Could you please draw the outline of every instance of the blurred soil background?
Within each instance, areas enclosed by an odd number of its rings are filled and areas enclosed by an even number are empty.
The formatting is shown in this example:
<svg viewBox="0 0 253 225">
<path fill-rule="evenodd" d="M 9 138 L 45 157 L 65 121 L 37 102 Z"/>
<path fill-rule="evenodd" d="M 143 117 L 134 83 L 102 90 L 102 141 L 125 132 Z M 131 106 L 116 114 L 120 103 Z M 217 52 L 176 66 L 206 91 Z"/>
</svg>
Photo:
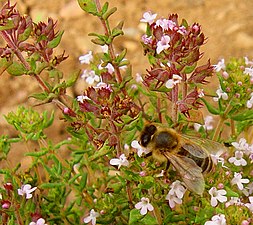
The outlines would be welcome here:
<svg viewBox="0 0 253 225">
<path fill-rule="evenodd" d="M 116 6 L 119 10 L 111 17 L 112 25 L 116 25 L 120 20 L 124 20 L 124 28 L 125 36 L 117 38 L 115 44 L 115 48 L 118 52 L 124 48 L 128 48 L 127 57 L 131 62 L 133 67 L 133 74 L 139 73 L 144 74 L 146 69 L 149 68 L 146 57 L 143 56 L 142 47 L 140 43 L 140 38 L 143 33 L 143 29 L 140 25 L 140 20 L 144 12 L 149 10 L 158 14 L 157 18 L 164 17 L 171 13 L 175 13 L 179 14 L 179 21 L 184 18 L 191 24 L 195 22 L 201 24 L 203 32 L 208 39 L 202 50 L 204 53 L 203 64 L 210 58 L 212 64 L 217 64 L 218 59 L 225 58 L 226 61 L 231 57 L 241 57 L 246 56 L 253 59 L 253 0 L 158 0 L 154 1 L 146 0 L 108 0 L 111 7 Z M 77 0 L 16 0 L 17 4 L 20 11 L 30 15 L 34 21 L 47 21 L 48 16 L 58 21 L 58 29 L 65 31 L 57 53 L 61 54 L 64 50 L 69 57 L 66 61 L 62 63 L 61 68 L 67 77 L 73 70 L 85 68 L 79 63 L 78 56 L 85 54 L 90 50 L 95 51 L 101 49 L 90 42 L 89 32 L 102 32 L 102 28 L 96 18 L 90 15 L 85 14 L 79 7 Z M 19 105 L 32 106 L 35 102 L 27 97 L 31 94 L 39 91 L 36 81 L 29 77 L 11 77 L 7 74 L 3 74 L 0 78 L 0 135 L 8 135 L 13 137 L 17 134 L 14 129 L 8 125 L 3 116 L 11 111 L 15 111 Z M 52 104 L 35 107 L 36 110 L 46 109 L 56 111 L 54 126 L 47 129 L 47 136 L 56 142 L 68 137 L 64 130 L 65 125 L 63 121 L 59 120 L 60 114 L 59 110 Z M 81 94 L 85 86 L 85 82 L 80 78 L 74 90 L 70 90 L 70 95 L 77 94 Z M 27 160 L 22 158 L 23 146 L 17 145 L 13 151 L 14 160 Z M 0 7 L 7 1 L 0 0 Z M 0 37 L 0 45 L 4 44 Z M 216 85 L 214 85 L 214 93 L 216 89 Z M 16 2 L 11 0 L 12 4 Z M 102 3 L 106 2 L 101 0 Z"/>
</svg>

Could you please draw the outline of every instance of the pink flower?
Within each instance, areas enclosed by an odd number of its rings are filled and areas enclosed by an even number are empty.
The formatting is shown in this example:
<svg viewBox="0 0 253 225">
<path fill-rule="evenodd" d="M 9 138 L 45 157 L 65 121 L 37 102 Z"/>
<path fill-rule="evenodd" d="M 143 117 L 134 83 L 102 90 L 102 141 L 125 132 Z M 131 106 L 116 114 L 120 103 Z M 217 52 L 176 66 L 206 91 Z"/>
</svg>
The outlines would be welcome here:
<svg viewBox="0 0 253 225">
<path fill-rule="evenodd" d="M 226 225 L 226 220 L 225 215 L 221 214 L 217 215 L 216 215 L 212 217 L 212 221 L 208 221 L 204 223 L 206 224 L 203 225 Z"/>
<path fill-rule="evenodd" d="M 29 225 L 48 225 L 44 222 L 46 221 L 42 218 L 40 218 L 35 222 L 30 222 Z"/>
<path fill-rule="evenodd" d="M 222 190 L 217 190 L 217 188 L 216 187 L 212 187 L 209 191 L 209 193 L 211 196 L 211 205 L 214 207 L 216 207 L 218 203 L 218 201 L 222 203 L 222 202 L 226 202 L 227 201 L 227 197 L 223 195 L 225 195 L 228 193 L 225 190 L 221 189 Z"/>
<path fill-rule="evenodd" d="M 145 155 L 149 153 L 149 151 L 145 148 L 142 147 L 137 140 L 133 140 L 135 141 L 132 141 L 131 146 L 132 147 L 136 149 L 137 149 L 137 154 L 140 158 L 143 154 Z"/>
<path fill-rule="evenodd" d="M 22 185 L 20 190 L 19 188 L 18 191 L 18 195 L 22 195 L 20 196 L 26 195 L 26 199 L 28 199 L 32 198 L 32 194 L 31 193 L 35 191 L 37 188 L 38 187 L 33 187 L 32 189 L 30 184 L 25 184 L 27 185 Z"/>
<path fill-rule="evenodd" d="M 236 184 L 239 190 L 243 190 L 244 186 L 243 188 L 243 184 L 249 183 L 249 179 L 242 179 L 242 175 L 240 173 L 236 173 L 235 171 L 234 176 L 234 177 L 231 181 L 232 186 L 233 185 Z"/>
<path fill-rule="evenodd" d="M 153 23 L 157 15 L 158 14 L 152 14 L 149 10 L 147 13 L 146 11 L 143 15 L 143 18 L 139 21 L 143 22 L 147 22 L 145 23 L 152 24 Z"/>
<path fill-rule="evenodd" d="M 182 77 L 178 76 L 180 75 L 174 74 L 173 73 L 172 79 L 169 79 L 165 84 L 165 85 L 168 89 L 172 89 L 175 85 L 181 83 Z"/>
<path fill-rule="evenodd" d="M 129 165 L 129 161 L 128 161 L 126 156 L 124 155 L 126 154 L 121 154 L 119 158 L 114 158 L 110 160 L 110 164 L 112 165 L 116 165 L 118 166 L 118 170 L 121 166 L 127 166 Z"/>
<path fill-rule="evenodd" d="M 79 57 L 79 60 L 81 64 L 90 64 L 90 63 L 93 59 L 92 51 L 89 51 L 89 53 L 85 55 Z"/>
<path fill-rule="evenodd" d="M 140 209 L 140 214 L 143 215 L 147 214 L 147 211 L 153 211 L 154 209 L 154 207 L 148 202 L 150 202 L 148 198 L 142 197 L 141 200 L 141 202 L 137 202 L 139 203 L 135 204 L 135 208 L 138 209 Z"/>
<path fill-rule="evenodd" d="M 159 54 L 164 50 L 168 49 L 170 46 L 169 41 L 170 43 L 171 38 L 170 40 L 170 36 L 166 35 L 165 35 L 161 37 L 161 40 L 157 42 L 157 46 L 156 50 L 157 54 Z"/>
<path fill-rule="evenodd" d="M 90 214 L 89 216 L 83 219 L 84 223 L 88 223 L 91 222 L 92 224 L 93 225 L 97 224 L 96 223 L 96 219 L 100 214 L 99 213 L 94 211 L 94 209 L 91 209 Z"/>
<path fill-rule="evenodd" d="M 230 157 L 228 160 L 229 162 L 234 164 L 236 166 L 245 166 L 247 165 L 247 161 L 243 158 L 243 152 L 241 151 L 236 151 L 235 153 L 235 157 Z"/>
<path fill-rule="evenodd" d="M 184 187 L 180 181 L 177 180 L 170 185 L 171 188 L 165 199 L 169 201 L 169 204 L 171 208 L 174 208 L 176 204 L 182 204 L 182 199 L 186 191 L 185 187 Z"/>
</svg>

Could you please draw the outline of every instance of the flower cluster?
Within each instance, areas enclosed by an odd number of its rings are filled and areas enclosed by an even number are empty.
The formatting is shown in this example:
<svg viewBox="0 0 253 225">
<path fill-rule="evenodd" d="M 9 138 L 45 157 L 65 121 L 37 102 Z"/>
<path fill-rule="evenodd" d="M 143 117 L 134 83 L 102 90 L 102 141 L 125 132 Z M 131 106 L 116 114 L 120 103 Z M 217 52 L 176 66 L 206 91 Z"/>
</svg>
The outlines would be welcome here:
<svg viewBox="0 0 253 225">
<path fill-rule="evenodd" d="M 210 60 L 207 64 L 197 67 L 197 61 L 201 58 L 200 47 L 204 44 L 205 38 L 204 34 L 201 32 L 201 28 L 199 24 L 195 23 L 190 26 L 184 19 L 180 25 L 178 21 L 178 15 L 174 14 L 170 15 L 168 19 L 163 18 L 155 21 L 156 15 L 146 11 L 141 22 L 146 22 L 148 27 L 146 34 L 142 37 L 144 50 L 145 54 L 148 54 L 150 62 L 152 66 L 145 77 L 143 83 L 152 90 L 161 89 L 159 90 L 167 93 L 169 100 L 174 101 L 179 105 L 179 111 L 189 116 L 189 110 L 193 108 L 198 108 L 202 105 L 198 102 L 199 96 L 199 92 L 196 88 L 189 93 L 185 90 L 180 101 L 177 102 L 177 98 L 172 97 L 171 90 L 176 89 L 178 84 L 182 83 L 195 86 L 199 84 L 207 83 L 206 78 L 212 75 L 213 71 L 213 67 L 210 63 Z M 164 84 L 166 89 L 162 88 Z"/>
<path fill-rule="evenodd" d="M 252 108 L 253 98 L 252 99 L 253 93 L 253 75 L 252 62 L 246 57 L 238 59 L 232 59 L 228 62 L 226 64 L 224 59 L 220 60 L 217 65 L 214 65 L 215 71 L 219 74 L 220 84 L 220 88 L 216 91 L 217 97 L 214 97 L 214 101 L 223 100 L 224 103 L 228 102 L 232 99 L 234 105 L 238 106 L 238 109 L 242 107 L 250 109 Z"/>
<path fill-rule="evenodd" d="M 48 19 L 48 23 L 40 22 L 37 24 L 33 22 L 30 16 L 21 16 L 19 12 L 15 9 L 15 5 L 11 5 L 9 0 L 2 8 L 0 13 L 0 17 L 2 29 L 2 36 L 8 44 L 5 48 L 0 48 L 0 56 L 8 58 L 13 57 L 13 52 L 18 48 L 22 52 L 26 52 L 30 57 L 36 52 L 36 61 L 43 61 L 48 63 L 50 62 L 54 65 L 58 64 L 67 58 L 63 55 L 57 57 L 53 57 L 53 50 L 59 43 L 63 32 L 59 32 L 55 31 L 56 27 L 56 23 L 50 18 Z M 18 56 L 19 59 L 22 56 Z"/>
</svg>

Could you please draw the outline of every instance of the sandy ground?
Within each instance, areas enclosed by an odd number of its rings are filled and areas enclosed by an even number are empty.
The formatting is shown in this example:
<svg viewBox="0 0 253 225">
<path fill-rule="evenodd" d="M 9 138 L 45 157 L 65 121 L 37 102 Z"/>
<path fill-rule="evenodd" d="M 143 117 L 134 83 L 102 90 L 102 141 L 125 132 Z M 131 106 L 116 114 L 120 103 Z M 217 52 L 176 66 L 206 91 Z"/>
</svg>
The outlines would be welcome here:
<svg viewBox="0 0 253 225">
<path fill-rule="evenodd" d="M 118 51 L 124 48 L 128 49 L 127 57 L 131 62 L 133 66 L 133 73 L 144 73 L 148 66 L 146 58 L 143 55 L 142 48 L 140 44 L 140 38 L 143 32 L 139 22 L 144 12 L 150 10 L 155 13 L 160 17 L 165 17 L 171 13 L 178 13 L 180 19 L 185 18 L 190 24 L 197 22 L 202 25 L 202 29 L 208 40 L 206 44 L 202 49 L 204 53 L 203 60 L 211 59 L 212 64 L 216 64 L 220 58 L 224 58 L 248 56 L 251 60 L 253 57 L 253 0 L 159 0 L 155 1 L 143 0 L 108 0 L 110 6 L 116 6 L 118 11 L 112 18 L 112 24 L 116 24 L 120 19 L 125 21 L 124 29 L 125 37 L 119 38 L 116 42 L 116 48 Z M 79 56 L 88 52 L 88 50 L 95 50 L 98 48 L 90 42 L 89 32 L 101 32 L 102 29 L 95 17 L 86 14 L 80 9 L 76 0 L 45 0 L 41 1 L 31 0 L 17 0 L 18 7 L 21 11 L 30 15 L 35 21 L 44 20 L 46 21 L 48 16 L 58 20 L 59 29 L 65 30 L 62 42 L 59 48 L 59 52 L 65 50 L 69 57 L 67 61 L 61 67 L 64 72 L 68 74 L 75 69 L 82 68 L 78 60 Z M 30 77 L 11 77 L 4 73 L 0 78 L 0 135 L 7 134 L 11 136 L 15 136 L 15 131 L 9 127 L 2 116 L 12 110 L 16 110 L 17 106 L 23 104 L 32 105 L 32 101 L 27 97 L 32 93 L 38 89 L 36 84 Z M 62 139 L 61 135 L 67 136 L 63 133 L 64 127 L 64 123 L 56 119 L 54 127 L 48 130 L 48 136 L 57 140 Z M 76 88 L 76 93 L 80 93 L 84 86 L 84 82 L 80 79 Z M 55 109 L 53 105 L 42 106 L 49 110 Z M 6 1 L 0 0 L 0 6 Z"/>
</svg>

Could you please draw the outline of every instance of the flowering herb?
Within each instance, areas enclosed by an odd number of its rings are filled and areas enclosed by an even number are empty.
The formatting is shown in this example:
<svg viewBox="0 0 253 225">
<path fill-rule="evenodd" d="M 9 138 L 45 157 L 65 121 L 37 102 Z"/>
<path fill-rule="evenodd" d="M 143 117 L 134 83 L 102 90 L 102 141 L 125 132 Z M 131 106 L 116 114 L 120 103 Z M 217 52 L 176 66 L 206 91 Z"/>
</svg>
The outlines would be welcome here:
<svg viewBox="0 0 253 225">
<path fill-rule="evenodd" d="M 252 224 L 253 202 L 253 185 L 252 174 L 253 150 L 252 135 L 253 115 L 252 111 L 253 99 L 253 62 L 248 57 L 227 59 L 222 59 L 213 66 L 210 60 L 201 65 L 200 60 L 202 56 L 201 48 L 207 40 L 199 23 L 188 24 L 185 19 L 179 20 L 178 14 L 170 14 L 166 19 L 148 10 L 139 21 L 146 24 L 147 28 L 141 39 L 144 55 L 148 57 L 150 68 L 143 68 L 147 73 L 133 75 L 126 48 L 116 53 L 114 45 L 115 39 L 123 35 L 123 21 L 111 27 L 110 17 L 117 11 L 116 7 L 110 7 L 108 2 L 101 4 L 99 0 L 78 0 L 79 5 L 85 12 L 98 18 L 103 29 L 102 33 L 90 33 L 93 43 L 100 46 L 98 52 L 89 50 L 79 57 L 80 70 L 67 75 L 59 67 L 67 58 L 65 52 L 56 56 L 55 51 L 61 40 L 63 33 L 57 29 L 57 22 L 50 18 L 45 22 L 34 22 L 30 16 L 24 16 L 7 0 L 0 11 L 1 36 L 4 44 L 0 48 L 0 58 L 1 72 L 7 71 L 11 76 L 28 77 L 35 79 L 41 89 L 41 93 L 32 93 L 31 97 L 35 98 L 39 105 L 49 103 L 54 104 L 62 113 L 61 117 L 68 136 L 59 141 L 50 139 L 45 130 L 50 126 L 54 126 L 54 114 L 49 115 L 47 111 L 38 113 L 36 108 L 27 108 L 23 106 L 5 116 L 6 121 L 18 131 L 16 137 L 0 136 L 0 152 L 2 183 L 0 190 L 0 224 L 36 225 L 55 224 L 139 224 L 143 225 L 162 224 L 203 224 L 207 225 L 244 224 Z M 202 144 L 200 137 L 218 141 L 227 146 L 227 151 L 218 148 L 216 152 L 209 152 L 209 147 L 205 145 L 208 161 L 200 158 L 197 164 L 202 164 L 203 170 L 205 166 L 210 166 L 211 173 L 203 174 L 205 181 L 202 196 L 196 195 L 194 191 L 188 190 L 186 184 L 179 181 L 180 177 L 169 163 L 158 162 L 153 158 L 149 148 L 143 147 L 154 136 L 153 132 L 144 134 L 145 139 L 140 141 L 140 133 L 148 122 L 156 122 L 175 129 L 183 135 L 190 134 Z M 24 156 L 30 159 L 24 170 L 23 161 L 14 166 L 10 160 L 16 150 L 16 143 L 20 143 L 28 149 Z M 79 78 L 86 88 L 75 96 L 69 96 L 67 89 L 72 88 Z M 207 88 L 211 76 L 218 76 L 217 90 L 211 91 Z M 190 168 L 197 157 L 197 153 L 187 160 Z M 209 114 L 204 117 L 199 108 L 206 108 Z M 181 153 L 178 157 L 188 157 Z"/>
</svg>

